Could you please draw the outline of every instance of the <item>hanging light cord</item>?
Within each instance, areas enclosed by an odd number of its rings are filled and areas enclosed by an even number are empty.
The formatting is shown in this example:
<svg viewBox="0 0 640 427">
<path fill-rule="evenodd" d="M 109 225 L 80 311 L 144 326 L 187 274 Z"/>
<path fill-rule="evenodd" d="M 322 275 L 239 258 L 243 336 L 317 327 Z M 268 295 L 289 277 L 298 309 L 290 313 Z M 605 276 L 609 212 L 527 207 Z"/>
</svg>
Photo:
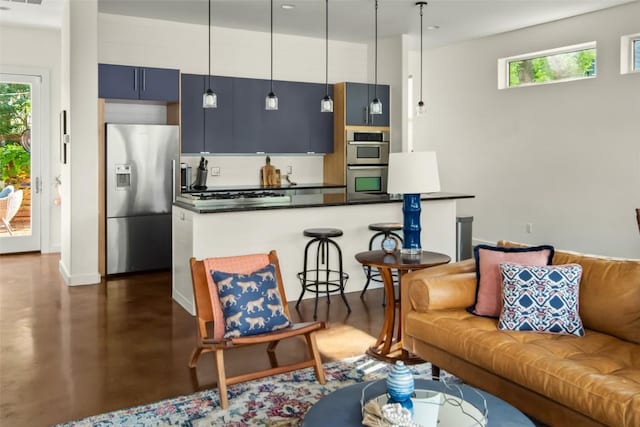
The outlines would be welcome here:
<svg viewBox="0 0 640 427">
<path fill-rule="evenodd" d="M 325 0 L 325 83 L 325 90 L 327 97 L 328 95 L 328 0 Z"/>
<path fill-rule="evenodd" d="M 208 56 L 209 60 L 208 61 L 208 88 L 211 89 L 211 0 L 209 0 L 208 5 L 208 51 L 209 55 Z"/>
<path fill-rule="evenodd" d="M 270 88 L 270 92 L 273 93 L 273 0 L 271 0 L 270 3 L 270 21 L 271 43 L 271 75 Z"/>
<path fill-rule="evenodd" d="M 420 101 L 423 102 L 423 8 L 424 4 L 420 4 Z"/>
<path fill-rule="evenodd" d="M 378 30 L 378 0 L 375 0 L 375 57 L 374 62 L 375 60 L 374 73 L 374 99 L 377 99 L 377 58 Z"/>
</svg>

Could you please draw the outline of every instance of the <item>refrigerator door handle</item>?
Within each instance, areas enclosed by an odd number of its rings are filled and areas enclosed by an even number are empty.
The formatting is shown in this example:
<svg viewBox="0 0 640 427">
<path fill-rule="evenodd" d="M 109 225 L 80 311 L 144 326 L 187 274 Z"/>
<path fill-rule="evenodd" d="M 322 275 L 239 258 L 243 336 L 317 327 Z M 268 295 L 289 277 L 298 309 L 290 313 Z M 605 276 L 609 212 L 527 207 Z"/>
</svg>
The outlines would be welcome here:
<svg viewBox="0 0 640 427">
<path fill-rule="evenodd" d="M 172 160 L 172 202 L 175 203 L 176 201 L 176 159 Z"/>
</svg>

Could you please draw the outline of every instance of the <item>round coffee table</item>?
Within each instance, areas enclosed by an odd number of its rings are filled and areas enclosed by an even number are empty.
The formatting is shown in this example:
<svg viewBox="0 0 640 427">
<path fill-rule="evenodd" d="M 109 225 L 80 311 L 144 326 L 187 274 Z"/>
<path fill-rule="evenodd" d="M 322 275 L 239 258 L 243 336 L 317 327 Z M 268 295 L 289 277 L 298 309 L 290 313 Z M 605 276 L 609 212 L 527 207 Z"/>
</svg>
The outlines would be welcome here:
<svg viewBox="0 0 640 427">
<path fill-rule="evenodd" d="M 386 392 L 386 384 L 384 379 L 370 382 L 360 383 L 342 388 L 320 399 L 305 415 L 302 426 L 307 427 L 341 426 L 341 427 L 360 426 L 362 422 L 362 417 L 360 401 L 363 388 L 374 382 L 366 391 L 366 397 L 370 399 Z M 480 410 L 484 408 L 483 397 L 488 410 L 487 427 L 534 427 L 533 422 L 517 409 L 501 399 L 481 390 L 465 385 L 458 385 L 462 390 L 464 400 L 470 403 Z M 444 382 L 421 379 L 415 379 L 415 389 L 438 391 L 454 395 L 455 393 L 448 389 Z M 441 427 L 460 427 L 442 425 Z"/>
</svg>

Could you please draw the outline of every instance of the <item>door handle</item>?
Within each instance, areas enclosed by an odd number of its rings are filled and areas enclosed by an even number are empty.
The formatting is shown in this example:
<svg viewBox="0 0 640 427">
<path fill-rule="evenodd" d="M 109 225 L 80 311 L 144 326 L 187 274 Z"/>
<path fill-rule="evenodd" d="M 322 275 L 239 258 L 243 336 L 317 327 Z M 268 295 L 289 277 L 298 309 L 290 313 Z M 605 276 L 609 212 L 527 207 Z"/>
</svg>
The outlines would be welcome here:
<svg viewBox="0 0 640 427">
<path fill-rule="evenodd" d="M 41 192 L 41 182 L 39 177 L 36 177 L 35 180 L 35 193 L 38 194 Z"/>
<path fill-rule="evenodd" d="M 172 160 L 172 202 L 175 203 L 176 201 L 176 160 Z"/>
<path fill-rule="evenodd" d="M 365 106 L 364 110 L 365 114 L 365 124 L 369 124 L 368 119 L 369 121 L 369 111 L 368 106 Z"/>
<path fill-rule="evenodd" d="M 134 68 L 134 91 L 138 91 L 138 69 L 136 68 Z"/>
<path fill-rule="evenodd" d="M 144 68 L 142 71 L 142 91 L 146 91 L 146 71 Z"/>
</svg>

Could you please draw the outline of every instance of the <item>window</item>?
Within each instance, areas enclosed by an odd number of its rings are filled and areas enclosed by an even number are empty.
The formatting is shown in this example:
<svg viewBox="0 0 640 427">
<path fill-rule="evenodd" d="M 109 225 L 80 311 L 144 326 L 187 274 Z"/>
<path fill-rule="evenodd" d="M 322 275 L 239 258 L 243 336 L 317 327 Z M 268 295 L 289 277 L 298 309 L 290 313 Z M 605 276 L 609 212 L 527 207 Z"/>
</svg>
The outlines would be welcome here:
<svg viewBox="0 0 640 427">
<path fill-rule="evenodd" d="M 640 33 L 638 33 L 621 37 L 621 73 L 624 74 L 640 72 Z"/>
<path fill-rule="evenodd" d="M 524 86 L 565 81 L 595 77 L 597 73 L 597 54 L 595 41 L 587 43 L 505 58 L 498 59 L 499 71 L 499 89 L 511 87 Z"/>
</svg>

